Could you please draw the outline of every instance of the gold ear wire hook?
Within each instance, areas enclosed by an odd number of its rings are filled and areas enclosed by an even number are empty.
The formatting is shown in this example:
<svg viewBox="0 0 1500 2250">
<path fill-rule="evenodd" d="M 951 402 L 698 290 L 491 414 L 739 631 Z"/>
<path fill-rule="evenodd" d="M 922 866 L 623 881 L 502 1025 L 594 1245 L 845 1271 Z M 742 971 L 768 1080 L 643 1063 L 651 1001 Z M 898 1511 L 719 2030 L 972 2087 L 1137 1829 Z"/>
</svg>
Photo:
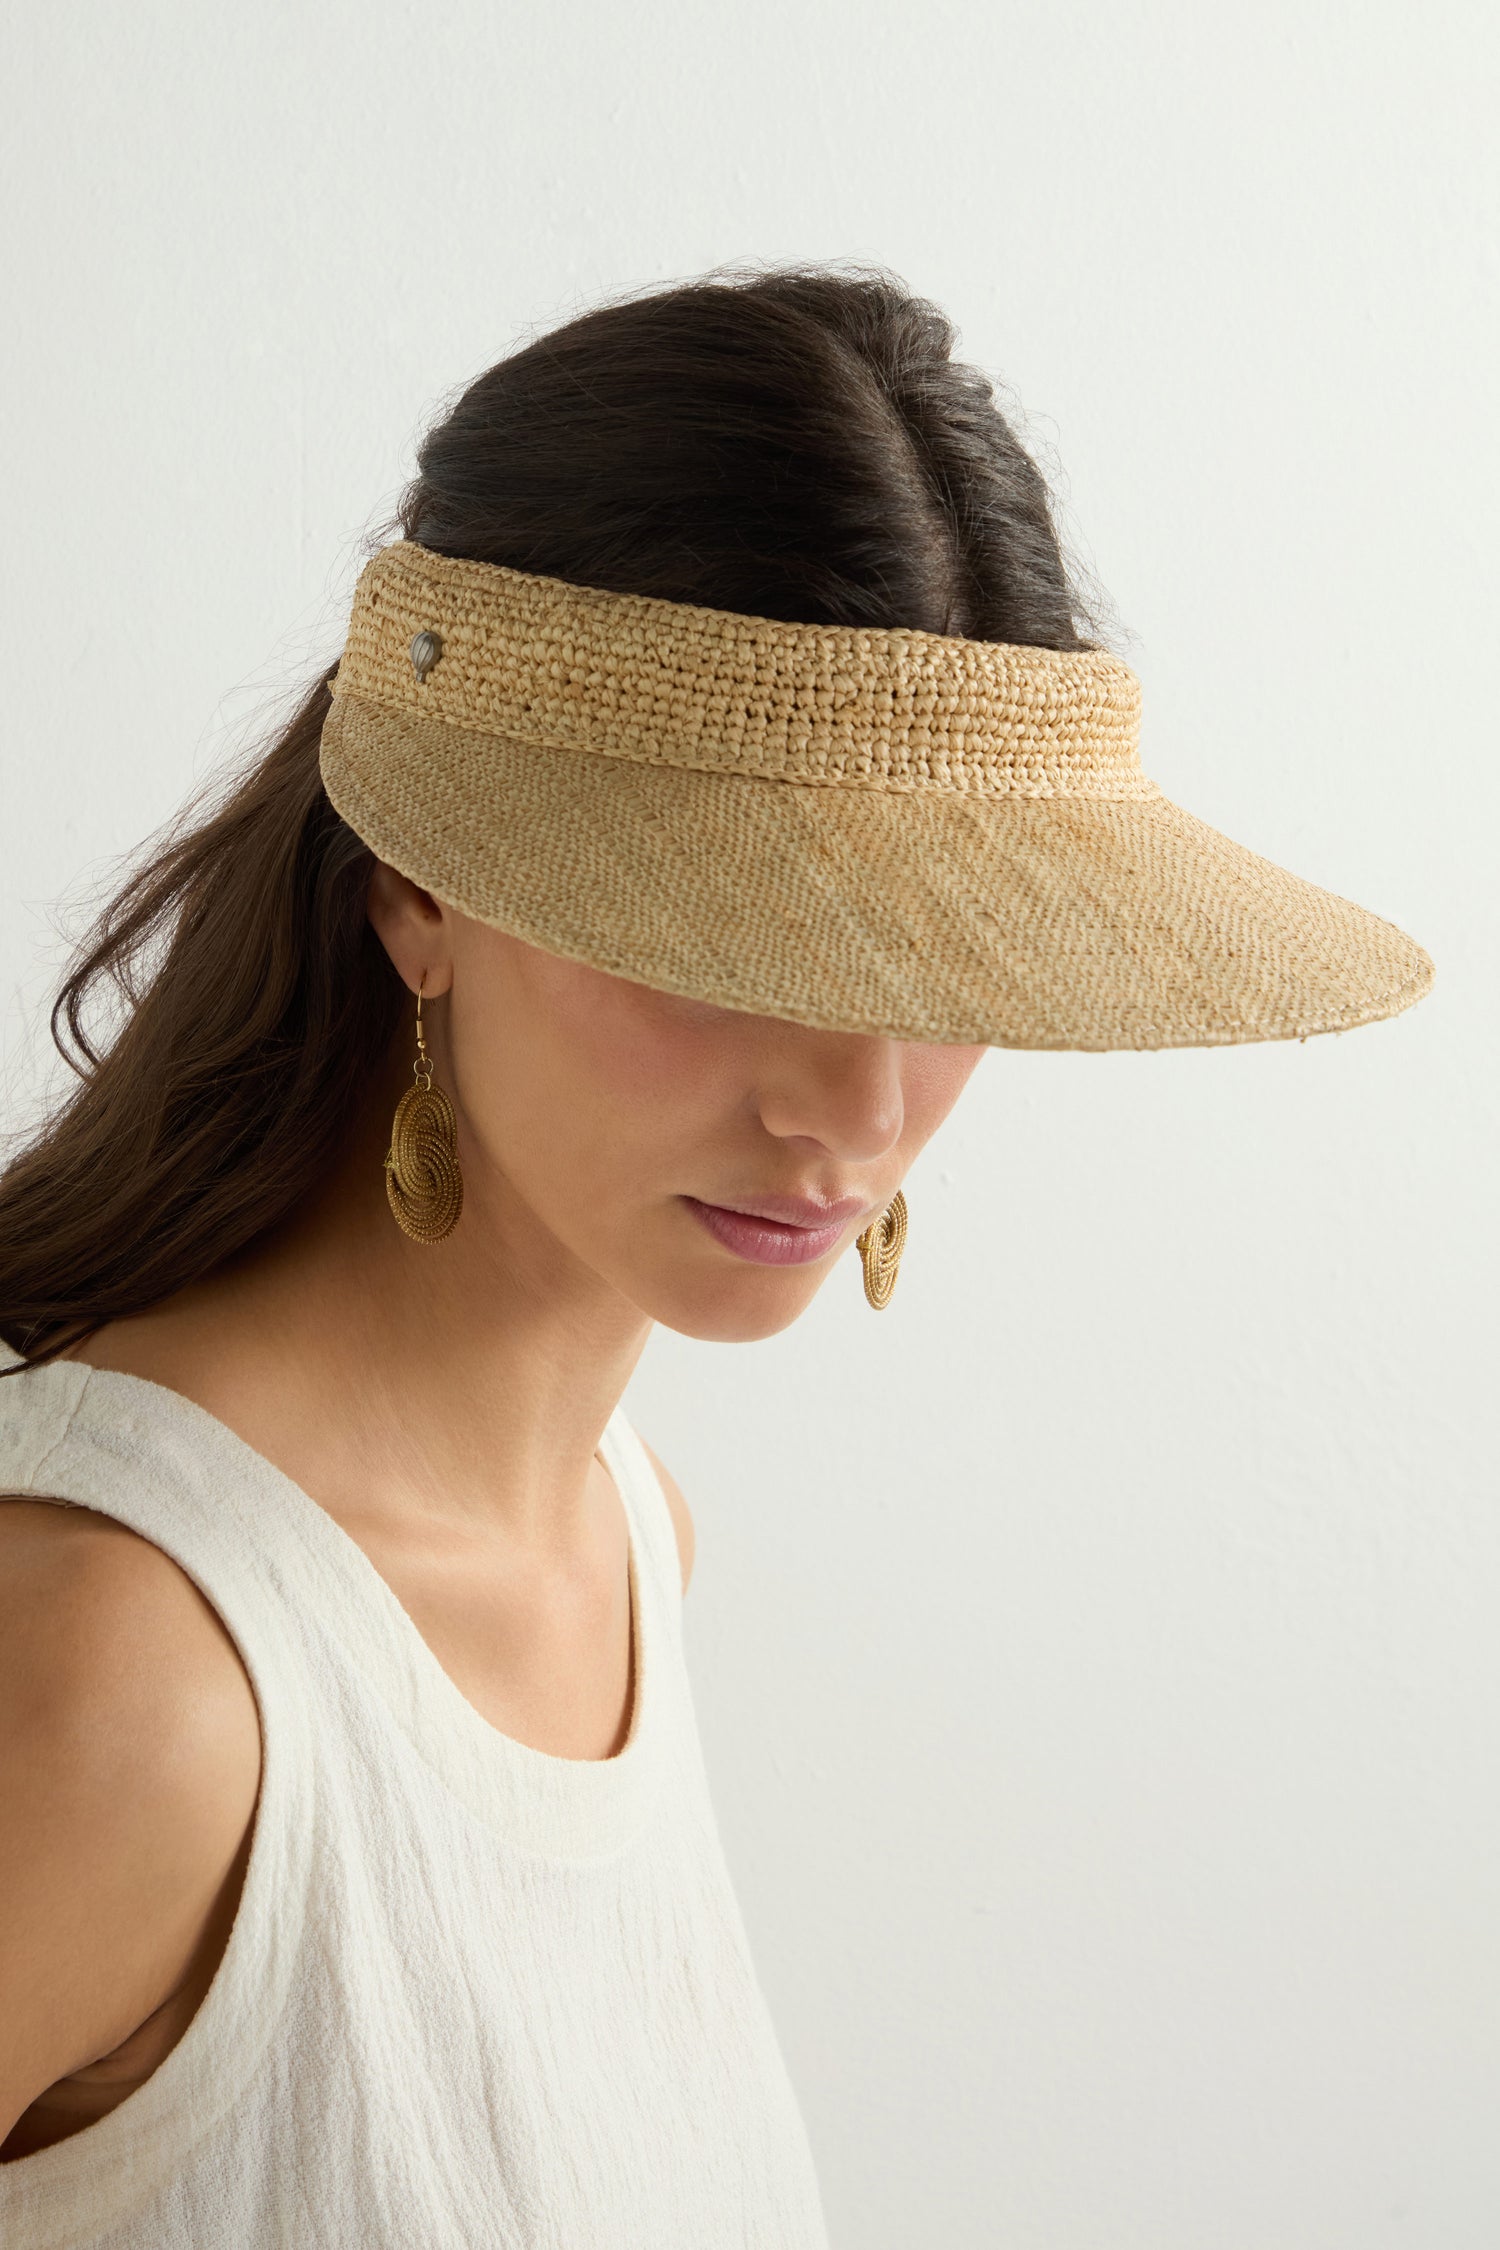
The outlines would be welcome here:
<svg viewBox="0 0 1500 2250">
<path fill-rule="evenodd" d="M 416 1032 L 419 1054 L 413 1065 L 414 1073 L 418 1083 L 424 1086 L 431 1086 L 432 1067 L 424 1036 L 421 1017 L 422 990 L 425 984 L 425 968 L 419 980 L 417 1000 Z"/>
</svg>

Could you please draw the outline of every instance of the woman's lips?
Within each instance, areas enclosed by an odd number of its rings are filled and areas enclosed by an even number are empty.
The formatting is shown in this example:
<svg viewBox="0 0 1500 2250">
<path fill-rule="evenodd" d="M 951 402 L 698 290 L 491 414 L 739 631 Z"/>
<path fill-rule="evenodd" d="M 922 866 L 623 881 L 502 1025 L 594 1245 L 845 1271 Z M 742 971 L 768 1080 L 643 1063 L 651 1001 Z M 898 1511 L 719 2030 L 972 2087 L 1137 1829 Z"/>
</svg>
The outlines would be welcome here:
<svg viewBox="0 0 1500 2250">
<path fill-rule="evenodd" d="M 710 1204 L 686 1194 L 681 1199 L 703 1226 L 725 1247 L 749 1261 L 771 1265 L 800 1265 L 824 1255 L 841 1241 L 850 1222 L 848 1215 L 813 1227 L 792 1225 Z"/>
</svg>

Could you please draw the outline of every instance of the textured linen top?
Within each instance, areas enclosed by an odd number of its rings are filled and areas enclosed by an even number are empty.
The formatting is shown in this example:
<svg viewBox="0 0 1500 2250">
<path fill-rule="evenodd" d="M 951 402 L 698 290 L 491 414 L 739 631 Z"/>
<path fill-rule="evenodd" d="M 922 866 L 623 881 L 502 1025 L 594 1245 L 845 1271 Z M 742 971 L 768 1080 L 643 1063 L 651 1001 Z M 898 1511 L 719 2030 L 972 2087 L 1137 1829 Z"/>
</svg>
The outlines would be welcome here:
<svg viewBox="0 0 1500 2250">
<path fill-rule="evenodd" d="M 73 1502 L 119 1520 L 172 1556 L 213 1605 L 240 1651 L 260 1709 L 263 1772 L 242 1896 L 224 1956 L 191 2026 L 154 2073 L 113 2111 L 54 2146 L 0 2166 L 0 2242 L 14 2250 L 673 2250 L 828 2250 L 806 2131 L 755 1970 L 711 1806 L 682 1646 L 680 1565 L 669 1506 L 638 1436 L 617 1407 L 599 1447 L 627 1511 L 636 1680 L 630 1736 L 618 1756 L 596 1761 L 551 1756 L 497 1731 L 458 1691 L 366 1554 L 309 1495 L 210 1413 L 164 1385 L 57 1361 L 0 1380 L 0 1491 Z"/>
</svg>

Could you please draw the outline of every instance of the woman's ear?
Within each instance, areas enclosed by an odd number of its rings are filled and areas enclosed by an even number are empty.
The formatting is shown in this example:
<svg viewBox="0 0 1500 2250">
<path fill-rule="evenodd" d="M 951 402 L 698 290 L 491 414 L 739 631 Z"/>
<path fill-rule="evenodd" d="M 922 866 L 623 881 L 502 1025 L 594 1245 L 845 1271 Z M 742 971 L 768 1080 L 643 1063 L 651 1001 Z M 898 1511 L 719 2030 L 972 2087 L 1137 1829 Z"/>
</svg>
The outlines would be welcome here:
<svg viewBox="0 0 1500 2250">
<path fill-rule="evenodd" d="M 431 894 L 378 858 L 372 870 L 367 899 L 367 916 L 396 969 L 414 995 L 420 984 L 424 1001 L 442 995 L 452 987 L 453 969 L 450 921 L 447 910 Z"/>
</svg>

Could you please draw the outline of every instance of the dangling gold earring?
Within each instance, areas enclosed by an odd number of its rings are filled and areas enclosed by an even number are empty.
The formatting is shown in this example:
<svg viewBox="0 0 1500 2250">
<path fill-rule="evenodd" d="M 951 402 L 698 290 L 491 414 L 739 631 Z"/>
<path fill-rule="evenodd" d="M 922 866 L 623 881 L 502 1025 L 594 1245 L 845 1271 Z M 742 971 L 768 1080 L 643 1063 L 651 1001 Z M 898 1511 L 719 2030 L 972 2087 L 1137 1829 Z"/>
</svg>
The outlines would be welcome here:
<svg viewBox="0 0 1500 2250">
<path fill-rule="evenodd" d="M 386 1187 L 391 1210 L 402 1230 L 415 1241 L 430 1243 L 446 1238 L 456 1224 L 462 1207 L 462 1179 L 456 1152 L 456 1117 L 447 1095 L 432 1084 L 432 1066 L 421 1023 L 421 991 L 425 981 L 425 969 L 417 993 L 417 1058 L 413 1066 L 416 1082 L 401 1098 L 394 1113 L 390 1148 L 384 1159 Z"/>
<path fill-rule="evenodd" d="M 857 1246 L 862 1257 L 865 1294 L 872 1309 L 883 1309 L 888 1303 L 894 1290 L 901 1256 L 907 1236 L 907 1205 L 903 1194 L 899 1189 L 885 1212 L 857 1237 Z"/>
</svg>

